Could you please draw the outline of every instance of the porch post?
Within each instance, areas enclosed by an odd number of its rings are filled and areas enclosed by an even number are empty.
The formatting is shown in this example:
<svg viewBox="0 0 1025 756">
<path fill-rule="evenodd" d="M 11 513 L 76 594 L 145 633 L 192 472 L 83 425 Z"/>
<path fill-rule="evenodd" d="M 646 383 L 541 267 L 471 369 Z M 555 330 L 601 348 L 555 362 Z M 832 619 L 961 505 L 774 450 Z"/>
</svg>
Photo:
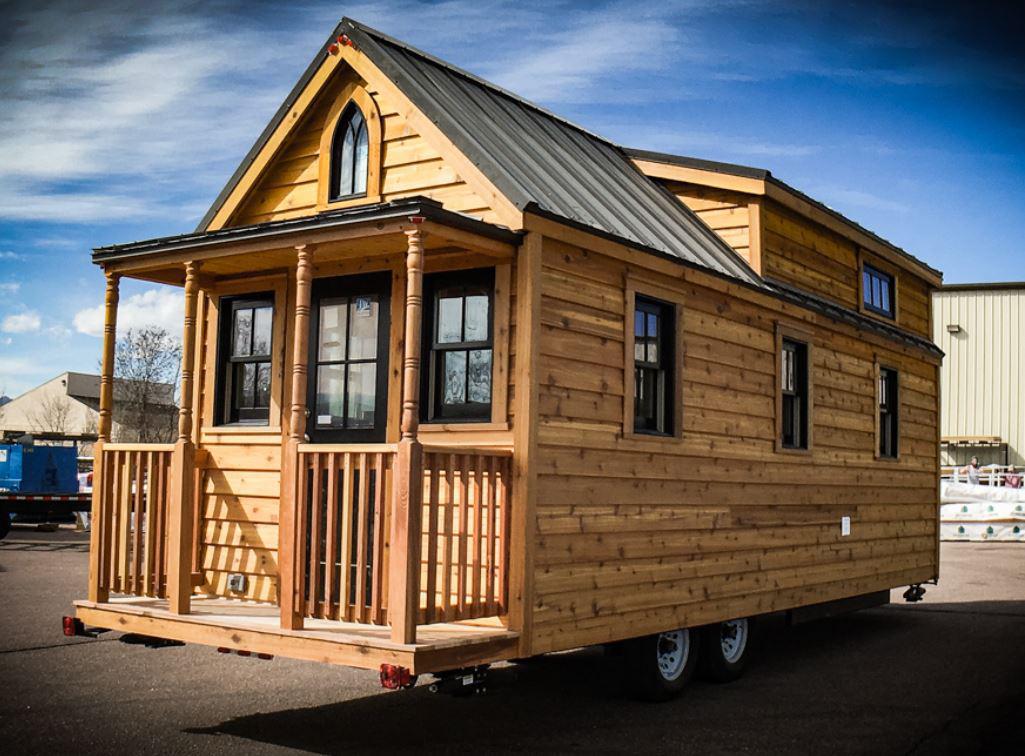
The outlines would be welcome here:
<svg viewBox="0 0 1025 756">
<path fill-rule="evenodd" d="M 94 602 L 106 602 L 109 597 L 109 588 L 101 583 L 101 571 L 106 567 L 101 560 L 104 530 L 109 527 L 108 519 L 104 513 L 102 460 L 104 444 L 110 440 L 112 421 L 113 380 L 117 311 L 119 299 L 119 274 L 107 270 L 104 315 L 104 328 L 99 403 L 98 438 L 93 447 L 94 460 L 91 514 L 88 599 Z"/>
<path fill-rule="evenodd" d="M 171 463 L 167 531 L 167 587 L 169 610 L 177 614 L 189 614 L 192 589 L 193 507 L 197 504 L 193 500 L 195 465 L 195 448 L 192 438 L 194 392 L 193 379 L 195 360 L 196 324 L 199 262 L 185 262 L 185 281 L 184 285 L 185 307 L 181 363 L 181 390 L 177 440 L 174 447 Z"/>
<path fill-rule="evenodd" d="M 295 298 L 290 408 L 288 420 L 288 436 L 282 456 L 280 509 L 279 514 L 279 597 L 281 625 L 285 629 L 302 629 L 304 621 L 300 588 L 303 574 L 302 549 L 296 536 L 305 530 L 302 524 L 303 513 L 299 511 L 300 493 L 299 445 L 305 441 L 307 420 L 306 403 L 308 379 L 308 342 L 313 272 L 313 246 L 299 244 L 296 248 Z"/>
<path fill-rule="evenodd" d="M 415 226 L 407 232 L 405 317 L 401 435 L 397 450 L 394 485 L 389 576 L 389 599 L 388 612 L 392 641 L 405 644 L 415 643 L 419 608 L 419 584 L 421 537 L 421 513 L 423 493 L 423 450 L 417 436 L 419 413 L 420 357 L 422 318 L 423 232 L 419 225 L 424 219 L 416 217 L 411 219 Z"/>
</svg>

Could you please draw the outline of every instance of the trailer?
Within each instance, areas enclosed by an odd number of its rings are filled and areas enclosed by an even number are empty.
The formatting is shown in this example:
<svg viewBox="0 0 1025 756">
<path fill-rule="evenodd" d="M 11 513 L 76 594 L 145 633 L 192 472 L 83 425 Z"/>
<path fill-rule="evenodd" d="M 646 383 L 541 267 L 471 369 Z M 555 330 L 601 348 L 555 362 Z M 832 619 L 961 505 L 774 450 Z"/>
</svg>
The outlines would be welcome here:
<svg viewBox="0 0 1025 756">
<path fill-rule="evenodd" d="M 422 673 L 439 675 L 439 687 L 480 689 L 489 663 L 602 643 L 623 653 L 631 691 L 651 700 L 672 696 L 699 670 L 712 679 L 734 679 L 747 663 L 754 619 L 778 611 L 798 619 L 880 603 L 897 587 L 913 600 L 939 575 L 937 381 L 941 352 L 931 343 L 929 298 L 940 272 L 761 170 L 623 148 L 414 48 L 346 18 L 338 26 L 194 233 L 94 249 L 107 286 L 88 594 L 64 622 L 67 633 L 103 628 L 250 655 L 285 656 L 374 670 L 388 687 L 408 687 Z M 181 411 L 174 444 L 111 443 L 112 373 L 120 279 L 126 277 L 181 286 L 184 293 Z"/>
<path fill-rule="evenodd" d="M 80 512 L 90 511 L 91 505 L 91 493 L 81 491 L 77 471 L 78 459 L 76 446 L 36 444 L 34 438 L 24 442 L 0 444 L 0 540 L 9 534 L 12 517 L 34 522 L 49 522 L 65 520 Z"/>
</svg>

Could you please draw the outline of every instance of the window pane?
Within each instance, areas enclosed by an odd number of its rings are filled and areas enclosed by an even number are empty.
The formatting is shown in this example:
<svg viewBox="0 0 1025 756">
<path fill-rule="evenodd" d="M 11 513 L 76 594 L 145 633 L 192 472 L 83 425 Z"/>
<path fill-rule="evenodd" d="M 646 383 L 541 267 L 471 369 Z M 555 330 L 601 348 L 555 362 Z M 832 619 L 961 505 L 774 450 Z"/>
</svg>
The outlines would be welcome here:
<svg viewBox="0 0 1025 756">
<path fill-rule="evenodd" d="M 271 369 L 270 363 L 257 363 L 256 380 L 256 388 L 255 407 L 265 408 L 269 407 L 270 399 Z"/>
<path fill-rule="evenodd" d="M 249 309 L 239 309 L 234 312 L 233 334 L 232 341 L 232 356 L 249 356 L 252 330 L 252 318 L 253 310 Z"/>
<path fill-rule="evenodd" d="M 243 363 L 236 366 L 236 378 L 235 393 L 236 397 L 235 404 L 236 408 L 245 409 L 253 408 L 254 404 L 254 392 L 255 386 L 256 364 L 252 363 Z"/>
<path fill-rule="evenodd" d="M 338 196 L 345 196 L 353 193 L 353 156 L 355 139 L 351 126 L 345 129 L 343 141 L 339 157 L 339 175 Z"/>
<path fill-rule="evenodd" d="M 253 340 L 252 355 L 269 355 L 271 350 L 272 318 L 272 308 L 268 307 L 261 307 L 254 310 L 253 331 Z"/>
<path fill-rule="evenodd" d="M 866 269 L 863 273 L 863 302 L 866 304 L 871 304 L 871 277 L 868 271 Z"/>
<path fill-rule="evenodd" d="M 889 281 L 886 279 L 881 279 L 881 308 L 889 313 L 892 307 L 890 298 L 889 285 Z"/>
<path fill-rule="evenodd" d="M 348 396 L 348 428 L 374 428 L 376 396 L 376 362 L 349 365 Z"/>
<path fill-rule="evenodd" d="M 467 371 L 467 351 L 452 351 L 444 353 L 443 403 L 449 405 L 464 403 L 466 395 Z"/>
<path fill-rule="evenodd" d="M 368 134 L 366 126 L 361 116 L 358 116 L 359 120 L 359 125 L 355 148 L 353 189 L 353 193 L 358 194 L 366 193 L 368 164 Z"/>
<path fill-rule="evenodd" d="M 635 384 L 635 427 L 642 429 L 651 430 L 655 428 L 656 406 L 656 380 L 658 371 L 650 369 L 637 369 Z"/>
<path fill-rule="evenodd" d="M 467 392 L 467 401 L 479 403 L 491 403 L 492 350 L 474 350 L 469 352 L 469 370 Z"/>
<path fill-rule="evenodd" d="M 344 427 L 344 365 L 327 365 L 318 367 L 317 376 L 316 409 L 316 426 L 321 427 L 340 428 Z"/>
<path fill-rule="evenodd" d="M 474 295 L 466 297 L 466 319 L 464 340 L 468 342 L 486 341 L 488 337 L 488 296 Z"/>
<path fill-rule="evenodd" d="M 338 304 L 322 305 L 320 309 L 320 318 L 318 360 L 322 362 L 340 361 L 345 359 L 345 347 L 347 315 L 347 306 L 344 302 Z"/>
<path fill-rule="evenodd" d="M 439 299 L 437 337 L 437 343 L 457 343 L 462 341 L 462 307 L 463 299 L 460 297 Z"/>
<path fill-rule="evenodd" d="M 647 361 L 656 365 L 659 361 L 659 345 L 658 340 L 660 335 L 659 330 L 659 319 L 657 315 L 648 312 L 647 317 Z"/>
<path fill-rule="evenodd" d="M 881 308 L 882 304 L 880 292 L 880 282 L 877 277 L 873 277 L 872 282 L 872 302 L 875 307 Z"/>
<path fill-rule="evenodd" d="M 350 325 L 349 334 L 349 348 L 348 359 L 352 360 L 365 359 L 377 359 L 377 343 L 379 304 L 376 296 L 359 296 L 352 299 L 349 310 Z"/>
</svg>

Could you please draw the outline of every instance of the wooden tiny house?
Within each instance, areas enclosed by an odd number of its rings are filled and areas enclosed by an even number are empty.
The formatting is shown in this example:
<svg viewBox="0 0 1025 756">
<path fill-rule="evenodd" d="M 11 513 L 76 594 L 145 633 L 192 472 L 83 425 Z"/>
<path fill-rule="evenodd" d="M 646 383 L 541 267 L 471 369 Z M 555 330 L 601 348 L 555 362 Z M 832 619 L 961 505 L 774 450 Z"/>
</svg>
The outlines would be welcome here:
<svg viewBox="0 0 1025 756">
<path fill-rule="evenodd" d="M 937 373 L 941 355 L 930 342 L 929 299 L 940 273 L 763 172 L 622 148 L 442 62 L 348 19 L 341 22 L 193 234 L 96 249 L 107 278 L 107 317 L 88 600 L 77 602 L 77 615 L 88 624 L 221 647 L 373 668 L 386 663 L 425 673 L 718 623 L 921 583 L 937 578 Z M 122 276 L 182 286 L 186 297 L 179 437 L 173 446 L 109 443 L 113 354 L 119 281 Z"/>
</svg>

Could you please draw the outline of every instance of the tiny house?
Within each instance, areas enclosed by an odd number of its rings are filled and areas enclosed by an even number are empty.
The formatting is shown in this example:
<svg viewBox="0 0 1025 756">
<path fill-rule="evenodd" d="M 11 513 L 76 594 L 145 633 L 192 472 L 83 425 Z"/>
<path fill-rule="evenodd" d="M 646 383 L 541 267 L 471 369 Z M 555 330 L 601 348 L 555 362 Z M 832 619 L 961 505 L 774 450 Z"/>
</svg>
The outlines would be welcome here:
<svg viewBox="0 0 1025 756">
<path fill-rule="evenodd" d="M 725 677 L 742 667 L 750 617 L 867 597 L 938 577 L 938 349 L 932 344 L 929 300 L 942 275 L 909 254 L 762 171 L 623 148 L 448 64 L 346 18 L 336 28 L 193 233 L 95 249 L 94 260 L 106 273 L 106 319 L 88 599 L 76 602 L 77 618 L 88 625 L 225 648 L 383 670 L 388 682 L 586 645 L 625 642 L 641 692 L 659 698 L 687 681 L 703 638 L 705 665 Z M 182 286 L 185 304 L 181 410 L 174 444 L 114 444 L 109 439 L 119 279 L 125 277 Z"/>
</svg>

